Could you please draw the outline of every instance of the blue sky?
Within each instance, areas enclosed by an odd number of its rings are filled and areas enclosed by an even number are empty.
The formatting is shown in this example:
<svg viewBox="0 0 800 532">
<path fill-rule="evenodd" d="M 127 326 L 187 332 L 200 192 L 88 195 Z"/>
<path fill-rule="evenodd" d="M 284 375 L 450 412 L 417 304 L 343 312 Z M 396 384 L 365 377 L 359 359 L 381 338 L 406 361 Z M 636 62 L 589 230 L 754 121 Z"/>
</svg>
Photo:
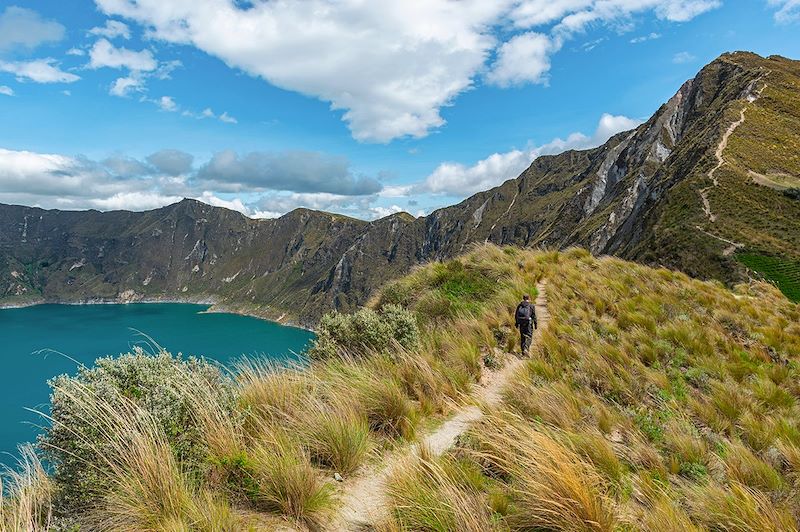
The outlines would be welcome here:
<svg viewBox="0 0 800 532">
<path fill-rule="evenodd" d="M 45 0 L 0 2 L 0 202 L 66 209 L 149 209 L 189 196 L 259 217 L 277 216 L 301 205 L 371 219 L 402 209 L 420 216 L 519 174 L 537 155 L 593 146 L 647 118 L 703 66 L 725 51 L 742 50 L 800 58 L 800 0 L 386 0 L 269 0 Z"/>
</svg>

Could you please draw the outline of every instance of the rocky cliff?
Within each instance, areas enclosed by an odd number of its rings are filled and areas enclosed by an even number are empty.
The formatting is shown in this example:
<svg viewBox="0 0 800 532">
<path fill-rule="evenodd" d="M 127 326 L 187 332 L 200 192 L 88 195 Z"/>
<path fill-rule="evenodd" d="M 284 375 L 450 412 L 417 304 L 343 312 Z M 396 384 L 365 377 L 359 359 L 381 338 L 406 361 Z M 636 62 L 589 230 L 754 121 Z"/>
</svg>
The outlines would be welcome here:
<svg viewBox="0 0 800 532">
<path fill-rule="evenodd" d="M 800 202 L 786 189 L 800 174 L 800 62 L 739 52 L 721 56 L 688 82 L 644 124 L 632 131 L 621 133 L 598 148 L 538 158 L 520 177 L 419 219 L 403 213 L 372 222 L 301 209 L 274 220 L 251 220 L 238 213 L 189 200 L 151 212 L 69 212 L 14 206 L 0 206 L 0 302 L 171 299 L 194 300 L 209 299 L 250 312 L 311 323 L 328 309 L 348 310 L 364 302 L 377 286 L 421 263 L 456 255 L 475 242 L 552 247 L 584 246 L 597 254 L 613 254 L 646 263 L 670 266 L 700 277 L 712 277 L 731 283 L 751 274 L 739 256 L 771 257 L 792 276 L 800 272 Z"/>
</svg>

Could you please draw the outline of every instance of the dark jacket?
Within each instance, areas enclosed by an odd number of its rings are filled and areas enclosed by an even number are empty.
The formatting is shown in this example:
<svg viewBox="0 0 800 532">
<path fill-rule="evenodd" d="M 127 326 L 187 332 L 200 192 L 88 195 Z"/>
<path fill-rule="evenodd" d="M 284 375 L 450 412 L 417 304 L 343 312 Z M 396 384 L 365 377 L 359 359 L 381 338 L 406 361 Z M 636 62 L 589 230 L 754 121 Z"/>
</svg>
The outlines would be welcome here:
<svg viewBox="0 0 800 532">
<path fill-rule="evenodd" d="M 515 323 L 518 328 L 530 327 L 532 323 L 534 327 L 538 327 L 535 309 L 535 306 L 528 301 L 522 301 L 518 306 L 515 312 Z"/>
</svg>

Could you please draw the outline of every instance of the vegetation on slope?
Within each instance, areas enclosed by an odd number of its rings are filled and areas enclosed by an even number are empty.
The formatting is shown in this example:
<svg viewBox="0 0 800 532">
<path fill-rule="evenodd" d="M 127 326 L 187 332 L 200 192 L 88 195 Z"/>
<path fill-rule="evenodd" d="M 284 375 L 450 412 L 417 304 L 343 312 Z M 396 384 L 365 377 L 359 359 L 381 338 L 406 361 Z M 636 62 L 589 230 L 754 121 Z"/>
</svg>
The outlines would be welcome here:
<svg viewBox="0 0 800 532">
<path fill-rule="evenodd" d="M 54 381 L 54 417 L 43 445 L 57 469 L 54 478 L 45 475 L 34 454 L 27 454 L 28 468 L 7 483 L 1 511 L 3 526 L 12 530 L 60 529 L 180 530 L 272 529 L 284 519 L 299 527 L 321 528 L 337 507 L 336 473 L 347 477 L 388 450 L 402 444 L 463 400 L 483 369 L 504 363 L 502 353 L 516 346 L 511 313 L 522 292 L 534 292 L 537 281 L 546 277 L 551 321 L 523 370 L 504 392 L 503 407 L 489 413 L 441 459 L 425 452 L 396 471 L 390 490 L 391 519 L 380 525 L 387 530 L 793 530 L 800 515 L 800 309 L 769 284 L 755 283 L 728 290 L 718 283 L 700 282 L 666 269 L 652 269 L 611 258 L 598 259 L 581 250 L 542 252 L 482 246 L 455 260 L 428 265 L 385 287 L 364 311 L 325 319 L 318 351 L 307 367 L 277 368 L 262 361 L 244 361 L 229 374 L 211 373 L 201 362 L 139 353 L 101 362 L 98 368 Z M 69 460 L 58 449 L 80 449 L 83 462 Z M 88 468 L 80 475 L 62 474 L 82 463 Z M 176 419 L 186 431 L 172 431 Z"/>
<path fill-rule="evenodd" d="M 503 407 L 486 418 L 442 460 L 424 456 L 397 473 L 392 489 L 393 519 L 386 529 L 448 530 L 796 530 L 800 516 L 800 374 L 800 309 L 768 284 L 741 285 L 731 292 L 717 283 L 700 282 L 666 269 L 651 269 L 610 258 L 597 259 L 578 249 L 564 253 L 509 252 L 508 262 L 535 262 L 547 278 L 551 322 L 525 369 L 505 392 Z M 498 317 L 490 306 L 484 319 L 490 322 Z M 417 286 L 417 295 L 432 287 Z"/>
<path fill-rule="evenodd" d="M 12 530 L 210 530 L 271 529 L 286 519 L 298 527 L 319 528 L 337 508 L 335 475 L 348 476 L 384 451 L 414 438 L 419 426 L 447 413 L 482 373 L 483 360 L 476 346 L 485 343 L 489 331 L 469 310 L 513 279 L 529 277 L 504 260 L 502 250 L 488 247 L 486 252 L 441 266 L 444 281 L 428 300 L 441 328 L 419 327 L 416 313 L 387 301 L 351 315 L 331 314 L 322 320 L 317 341 L 306 367 L 276 367 L 263 360 L 244 360 L 227 373 L 203 361 L 158 352 L 152 355 L 139 351 L 119 357 L 99 359 L 93 369 L 81 369 L 76 377 L 61 376 L 53 380 L 51 424 L 39 442 L 40 451 L 54 468 L 52 478 L 44 474 L 35 454 L 26 454 L 31 466 L 9 482 L 0 512 L 0 524 Z"/>
</svg>

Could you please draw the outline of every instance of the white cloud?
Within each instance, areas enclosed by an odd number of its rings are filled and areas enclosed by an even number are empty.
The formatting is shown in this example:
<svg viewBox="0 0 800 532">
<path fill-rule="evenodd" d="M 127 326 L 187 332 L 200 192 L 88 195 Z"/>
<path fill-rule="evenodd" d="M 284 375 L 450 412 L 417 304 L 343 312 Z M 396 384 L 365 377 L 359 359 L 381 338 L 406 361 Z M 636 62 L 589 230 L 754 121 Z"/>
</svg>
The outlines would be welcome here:
<svg viewBox="0 0 800 532">
<path fill-rule="evenodd" d="M 553 48 L 553 44 L 547 36 L 539 33 L 527 32 L 516 36 L 501 46 L 497 53 L 497 59 L 487 77 L 488 82 L 501 87 L 505 87 L 527 83 L 540 83 L 544 81 L 544 76 L 550 68 L 550 54 Z"/>
<path fill-rule="evenodd" d="M 768 0 L 768 3 L 771 7 L 778 8 L 774 15 L 776 22 L 783 24 L 787 24 L 800 21 L 800 0 Z"/>
<path fill-rule="evenodd" d="M 97 0 L 98 6 L 106 13 L 134 19 L 148 27 L 152 36 L 171 42 L 190 44 L 274 85 L 329 101 L 333 109 L 344 111 L 343 117 L 359 140 L 383 142 L 402 136 L 420 137 L 445 123 L 439 110 L 472 85 L 472 78 L 481 68 L 495 41 L 487 31 L 502 15 L 506 2 L 431 0 L 407 0 L 391 2 L 364 2 L 360 0 L 311 0 L 307 2 L 258 2 L 244 10 L 229 1 L 205 0 L 178 3 L 155 0 Z"/>
<path fill-rule="evenodd" d="M 108 67 L 117 69 L 124 68 L 134 71 L 145 72 L 156 70 L 158 64 L 149 50 L 134 51 L 123 47 L 117 48 L 106 39 L 100 39 L 95 43 L 90 52 L 90 57 L 89 68 L 96 69 Z"/>
<path fill-rule="evenodd" d="M 50 58 L 29 61 L 13 62 L 0 61 L 0 71 L 10 73 L 16 75 L 19 80 L 27 80 L 39 83 L 73 83 L 81 78 L 74 74 L 60 70 L 57 60 Z"/>
<path fill-rule="evenodd" d="M 13 89 L 9 87 L 4 85 L 0 85 L 0 95 L 10 96 L 14 96 L 15 93 L 14 93 Z"/>
<path fill-rule="evenodd" d="M 73 93 L 69 90 L 62 90 L 61 93 L 62 94 L 65 96 L 71 96 L 72 94 Z"/>
<path fill-rule="evenodd" d="M 308 151 L 270 152 L 253 152 L 242 154 L 229 150 L 216 153 L 198 172 L 198 178 L 209 184 L 208 188 L 229 192 L 276 190 L 289 191 L 300 193 L 321 192 L 343 196 L 361 196 L 374 194 L 382 190 L 382 185 L 374 178 L 354 173 L 350 167 L 350 163 L 346 158 Z"/>
<path fill-rule="evenodd" d="M 236 124 L 237 123 L 238 123 L 237 119 L 231 116 L 226 112 L 224 112 L 218 117 L 221 122 Z"/>
<path fill-rule="evenodd" d="M 376 203 L 379 199 L 380 183 L 352 174 L 345 159 L 311 152 L 266 155 L 258 154 L 221 162 L 218 156 L 215 161 L 197 168 L 191 155 L 175 149 L 161 150 L 141 160 L 117 154 L 100 161 L 62 155 L 0 149 L 0 203 L 26 204 L 46 208 L 79 209 L 95 208 L 103 210 L 116 209 L 143 210 L 170 204 L 184 197 L 193 197 L 211 204 L 237 210 L 249 216 L 273 217 L 298 207 L 329 210 L 371 220 L 384 212 Z M 261 172 L 255 175 L 244 174 L 252 170 Z"/>
<path fill-rule="evenodd" d="M 656 9 L 659 17 L 674 22 L 686 22 L 706 12 L 720 7 L 722 4 L 721 0 L 671 0 L 667 1 L 661 1 Z"/>
<path fill-rule="evenodd" d="M 207 191 L 203 191 L 201 196 L 194 198 L 213 206 L 226 208 L 232 210 L 238 211 L 249 216 L 253 214 L 253 210 L 245 205 L 243 201 L 239 198 L 235 198 L 228 200 L 216 196 L 213 192 Z M 260 216 L 263 217 L 273 217 L 271 216 Z"/>
<path fill-rule="evenodd" d="M 73 47 L 66 51 L 66 55 L 75 56 L 85 56 L 86 54 L 85 50 L 82 49 L 77 47 Z"/>
<path fill-rule="evenodd" d="M 630 43 L 636 44 L 648 41 L 660 39 L 662 36 L 661 34 L 654 32 L 650 33 L 650 34 L 637 37 L 630 39 Z"/>
<path fill-rule="evenodd" d="M 172 97 L 168 96 L 163 96 L 156 101 L 157 105 L 163 110 L 169 112 L 174 112 L 178 110 L 178 106 Z"/>
<path fill-rule="evenodd" d="M 95 27 L 87 32 L 91 35 L 95 35 L 105 37 L 111 39 L 118 37 L 121 37 L 125 39 L 130 39 L 131 34 L 128 26 L 124 23 L 114 20 L 107 20 L 105 25 L 101 27 Z"/>
<path fill-rule="evenodd" d="M 672 59 L 672 62 L 676 64 L 682 64 L 689 63 L 695 60 L 697 58 L 689 52 L 683 51 L 685 52 L 680 52 L 675 54 Z"/>
<path fill-rule="evenodd" d="M 117 193 L 107 198 L 98 198 L 90 199 L 88 203 L 91 207 L 100 210 L 129 210 L 138 211 L 154 209 L 180 201 L 183 196 L 169 196 L 147 191 L 136 191 L 132 192 L 123 192 Z"/>
<path fill-rule="evenodd" d="M 130 75 L 116 79 L 111 86 L 109 93 L 112 95 L 120 97 L 126 97 L 130 95 L 134 92 L 142 92 L 144 89 L 144 82 L 142 76 L 133 73 Z"/>
<path fill-rule="evenodd" d="M 633 27 L 634 17 L 649 11 L 657 18 L 681 23 L 720 5 L 719 0 L 389 0 L 378 2 L 358 0 L 309 0 L 302 2 L 238 2 L 231 0 L 188 0 L 168 2 L 161 0 L 94 0 L 102 12 L 143 24 L 147 37 L 168 42 L 191 45 L 273 85 L 327 101 L 335 111 L 341 111 L 356 140 L 386 142 L 399 137 L 422 137 L 445 123 L 440 109 L 453 103 L 457 96 L 472 87 L 476 77 L 486 71 L 486 61 L 495 60 L 486 80 L 501 86 L 544 82 L 552 57 L 573 34 L 584 31 L 590 24 L 606 24 L 618 29 Z M 554 29 L 529 30 L 552 24 Z"/>
<path fill-rule="evenodd" d="M 615 134 L 638 126 L 641 122 L 622 116 L 604 114 L 599 120 L 597 128 L 591 137 L 580 133 L 573 133 L 565 139 L 557 138 L 546 144 L 525 149 L 493 154 L 471 166 L 452 162 L 441 163 L 419 186 L 409 189 L 409 193 L 432 193 L 463 197 L 498 185 L 509 179 L 515 178 L 520 174 L 539 156 L 559 153 L 571 149 L 583 149 L 600 145 Z"/>
<path fill-rule="evenodd" d="M 0 51 L 6 50 L 18 47 L 32 49 L 46 42 L 57 42 L 63 38 L 65 31 L 64 26 L 57 22 L 43 19 L 36 11 L 16 6 L 8 6 L 0 15 Z"/>
</svg>

